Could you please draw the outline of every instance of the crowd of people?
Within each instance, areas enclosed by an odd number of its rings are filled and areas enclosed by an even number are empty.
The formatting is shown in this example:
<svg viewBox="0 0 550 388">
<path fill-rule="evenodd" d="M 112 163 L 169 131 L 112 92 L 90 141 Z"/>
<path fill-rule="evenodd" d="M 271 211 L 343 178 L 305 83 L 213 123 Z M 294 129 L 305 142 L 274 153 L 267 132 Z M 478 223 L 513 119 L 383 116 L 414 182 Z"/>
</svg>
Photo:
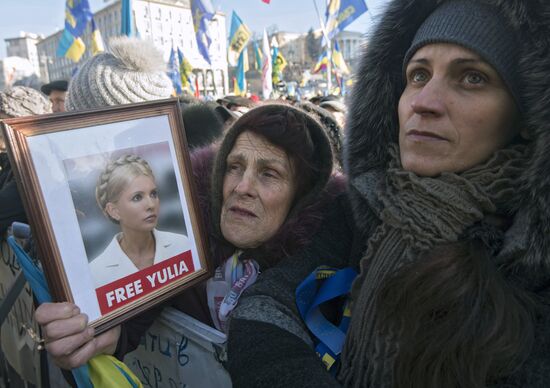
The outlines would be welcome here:
<svg viewBox="0 0 550 388">
<path fill-rule="evenodd" d="M 549 102 L 550 40 L 549 6 L 542 0 L 393 0 L 387 9 L 359 62 L 352 92 L 345 103 L 335 95 L 306 101 L 256 100 L 228 95 L 213 103 L 182 96 L 180 102 L 200 211 L 208 236 L 209 259 L 215 275 L 140 315 L 97 336 L 76 304 L 65 302 L 43 304 L 35 310 L 47 351 L 62 369 L 79 367 L 98 354 L 111 354 L 120 359 L 138 346 L 141 337 L 167 304 L 228 335 L 226 366 L 234 387 L 547 387 L 550 381 L 550 255 L 548 191 Z M 110 42 L 110 52 L 91 57 L 70 81 L 49 83 L 41 90 L 51 99 L 51 109 L 44 96 L 21 87 L 0 93 L 0 117 L 81 110 L 167 98 L 174 92 L 160 55 L 151 43 L 127 37 Z M 110 244 L 138 270 L 155 262 L 160 231 L 155 230 L 158 202 L 154 175 L 146 161 L 132 154 L 110 163 L 98 183 L 97 201 L 104 214 L 122 229 Z M 318 354 L 319 334 L 305 320 L 295 294 L 311 273 L 324 266 L 358 270 L 347 295 L 324 305 L 321 312 L 335 327 L 350 318 L 339 349 L 330 363 Z M 145 187 L 144 207 L 154 219 L 139 233 L 125 222 L 118 204 L 128 186 L 139 184 Z M 0 199 L 2 234 L 11 222 L 26 218 L 3 152 Z M 104 189 L 118 167 L 123 183 L 117 191 Z M 139 241 L 149 261 L 144 261 L 128 244 L 131 235 Z M 227 300 L 237 282 L 246 286 L 231 304 Z M 123 168 L 136 164 L 135 173 Z"/>
</svg>

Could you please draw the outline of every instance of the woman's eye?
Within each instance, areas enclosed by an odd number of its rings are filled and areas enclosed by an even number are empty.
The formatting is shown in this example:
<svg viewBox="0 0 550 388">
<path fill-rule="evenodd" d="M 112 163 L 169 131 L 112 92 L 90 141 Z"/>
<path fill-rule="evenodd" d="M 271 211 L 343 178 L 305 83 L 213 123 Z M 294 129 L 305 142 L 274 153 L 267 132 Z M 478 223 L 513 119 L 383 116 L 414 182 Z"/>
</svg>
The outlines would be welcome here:
<svg viewBox="0 0 550 388">
<path fill-rule="evenodd" d="M 158 198 L 158 192 L 157 190 L 153 190 L 150 195 L 153 198 Z"/>
<path fill-rule="evenodd" d="M 464 80 L 470 84 L 475 84 L 475 85 L 483 83 L 486 79 L 483 75 L 477 72 L 470 72 L 465 75 L 465 76 Z"/>
<path fill-rule="evenodd" d="M 428 73 L 424 70 L 420 69 L 416 69 L 416 70 L 411 71 L 409 75 L 409 81 L 415 83 L 423 83 L 427 82 L 429 78 Z"/>
<path fill-rule="evenodd" d="M 227 171 L 230 172 L 235 172 L 240 170 L 241 168 L 242 167 L 238 164 L 229 164 L 227 167 Z"/>
<path fill-rule="evenodd" d="M 277 178 L 279 176 L 277 172 L 273 170 L 269 169 L 262 171 L 262 175 L 269 178 Z"/>
<path fill-rule="evenodd" d="M 141 194 L 137 194 L 132 197 L 132 201 L 136 202 L 141 200 L 142 199 L 142 195 Z"/>
</svg>

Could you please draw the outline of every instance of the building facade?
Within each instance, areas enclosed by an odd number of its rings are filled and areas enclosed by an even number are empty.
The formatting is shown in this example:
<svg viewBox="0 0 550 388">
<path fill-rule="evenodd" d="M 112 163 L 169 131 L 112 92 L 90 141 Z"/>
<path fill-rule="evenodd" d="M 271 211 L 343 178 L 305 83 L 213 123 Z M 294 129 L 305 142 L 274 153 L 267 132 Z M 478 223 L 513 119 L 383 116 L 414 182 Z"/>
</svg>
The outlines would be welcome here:
<svg viewBox="0 0 550 388">
<path fill-rule="evenodd" d="M 306 68 L 314 66 L 317 58 L 311 60 L 307 51 L 307 33 L 303 34 L 299 34 L 286 32 L 278 32 L 273 34 L 277 39 L 279 43 L 279 48 L 288 63 L 298 64 Z M 358 32 L 348 31 L 342 31 L 337 34 L 335 38 L 346 62 L 351 68 L 358 61 L 362 48 L 366 41 L 364 34 Z M 319 42 L 319 46 L 321 43 L 321 29 L 314 31 L 314 36 Z M 253 51 L 249 48 L 249 57 Z M 249 60 L 253 59 L 251 56 Z"/>
<path fill-rule="evenodd" d="M 36 75 L 40 75 L 40 67 L 39 58 L 37 50 L 37 44 L 44 38 L 43 36 L 31 33 L 21 32 L 19 37 L 9 38 L 5 39 L 7 57 L 19 57 L 28 59 L 31 63 L 33 70 Z"/>
<path fill-rule="evenodd" d="M 211 61 L 210 66 L 200 54 L 197 47 L 190 6 L 190 0 L 133 0 L 132 4 L 134 23 L 140 38 L 151 40 L 158 49 L 162 51 L 165 61 L 168 62 L 172 48 L 181 50 L 183 54 L 193 67 L 193 73 L 201 95 L 221 96 L 228 93 L 227 60 L 227 45 L 225 15 L 218 12 L 210 24 L 210 30 L 212 41 L 209 52 Z M 44 80 L 69 79 L 78 65 L 67 58 L 56 56 L 57 47 L 63 31 L 58 31 L 39 42 L 37 46 L 39 60 L 42 65 L 41 75 Z M 111 37 L 120 35 L 121 25 L 121 1 L 117 0 L 95 13 L 94 20 L 102 35 L 106 48 Z M 87 48 L 91 47 L 91 25 L 87 29 L 82 38 Z M 82 61 L 91 56 L 91 52 L 88 48 L 80 60 Z"/>
</svg>

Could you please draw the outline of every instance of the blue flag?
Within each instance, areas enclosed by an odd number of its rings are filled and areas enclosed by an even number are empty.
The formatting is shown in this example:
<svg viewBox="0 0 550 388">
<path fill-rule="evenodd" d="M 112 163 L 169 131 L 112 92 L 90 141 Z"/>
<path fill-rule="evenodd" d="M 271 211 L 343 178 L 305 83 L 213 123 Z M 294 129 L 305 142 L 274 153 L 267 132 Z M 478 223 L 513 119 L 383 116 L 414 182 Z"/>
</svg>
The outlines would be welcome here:
<svg viewBox="0 0 550 388">
<path fill-rule="evenodd" d="M 64 56 L 71 59 L 77 63 L 84 52 L 86 47 L 81 38 L 82 35 L 93 15 L 90 8 L 88 0 L 67 0 L 65 10 L 65 27 L 62 35 L 60 39 L 56 54 L 61 57 Z"/>
<path fill-rule="evenodd" d="M 247 59 L 248 55 L 246 47 L 241 53 L 239 57 L 236 74 L 235 94 L 243 96 L 246 94 L 246 84 L 245 73 L 248 69 Z"/>
<path fill-rule="evenodd" d="M 191 7 L 193 22 L 198 48 L 200 53 L 207 62 L 211 64 L 209 53 L 209 49 L 211 42 L 210 32 L 209 31 L 207 22 L 213 19 L 215 13 L 210 0 L 191 0 Z"/>
<path fill-rule="evenodd" d="M 327 7 L 326 14 L 326 31 L 329 39 L 331 40 L 348 25 L 362 14 L 367 11 L 365 0 L 331 0 Z"/>
<path fill-rule="evenodd" d="M 121 5 L 121 35 L 134 36 L 132 4 L 131 0 L 122 0 Z"/>
<path fill-rule="evenodd" d="M 179 70 L 179 63 L 177 55 L 176 50 L 172 47 L 168 64 L 168 75 L 172 81 L 175 92 L 178 96 L 182 93 L 182 89 L 181 76 Z"/>
</svg>

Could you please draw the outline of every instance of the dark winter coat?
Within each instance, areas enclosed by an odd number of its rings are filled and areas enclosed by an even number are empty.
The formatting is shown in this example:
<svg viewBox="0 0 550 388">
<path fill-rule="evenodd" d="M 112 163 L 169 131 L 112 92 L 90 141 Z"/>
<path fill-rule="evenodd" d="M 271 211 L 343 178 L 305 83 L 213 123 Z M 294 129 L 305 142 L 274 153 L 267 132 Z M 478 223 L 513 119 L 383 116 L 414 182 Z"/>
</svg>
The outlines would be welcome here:
<svg viewBox="0 0 550 388">
<path fill-rule="evenodd" d="M 364 243 L 378 223 L 367 202 L 350 186 L 348 190 L 349 204 L 345 197 L 333 202 L 333 211 L 325 220 L 312 244 L 304 251 L 263 274 L 262 278 L 244 295 L 231 320 L 228 345 L 229 369 L 235 387 L 329 387 L 340 385 L 326 371 L 312 349 L 312 341 L 296 309 L 294 292 L 297 285 L 319 264 L 339 265 L 356 264 L 363 255 Z M 497 265 L 506 277 L 536 297 L 537 307 L 535 311 L 535 344 L 526 362 L 512 375 L 498 383 L 495 387 L 547 387 L 550 383 L 550 240 L 548 233 L 550 226 L 550 159 L 547 152 L 550 147 L 550 15 L 550 4 L 542 0 L 482 0 L 499 7 L 522 30 L 522 46 L 518 56 L 525 106 L 523 127 L 531 138 L 531 159 L 518 189 L 522 202 L 510 205 L 514 212 L 512 224 L 506 233 Z M 346 125 L 345 170 L 350 181 L 368 171 L 385 168 L 389 160 L 388 145 L 398 141 L 397 105 L 404 86 L 402 74 L 403 57 L 421 23 L 443 1 L 431 0 L 394 0 L 389 6 L 368 45 L 357 72 Z M 490 233 L 482 228 L 471 232 L 472 236 L 492 244 Z"/>
</svg>

